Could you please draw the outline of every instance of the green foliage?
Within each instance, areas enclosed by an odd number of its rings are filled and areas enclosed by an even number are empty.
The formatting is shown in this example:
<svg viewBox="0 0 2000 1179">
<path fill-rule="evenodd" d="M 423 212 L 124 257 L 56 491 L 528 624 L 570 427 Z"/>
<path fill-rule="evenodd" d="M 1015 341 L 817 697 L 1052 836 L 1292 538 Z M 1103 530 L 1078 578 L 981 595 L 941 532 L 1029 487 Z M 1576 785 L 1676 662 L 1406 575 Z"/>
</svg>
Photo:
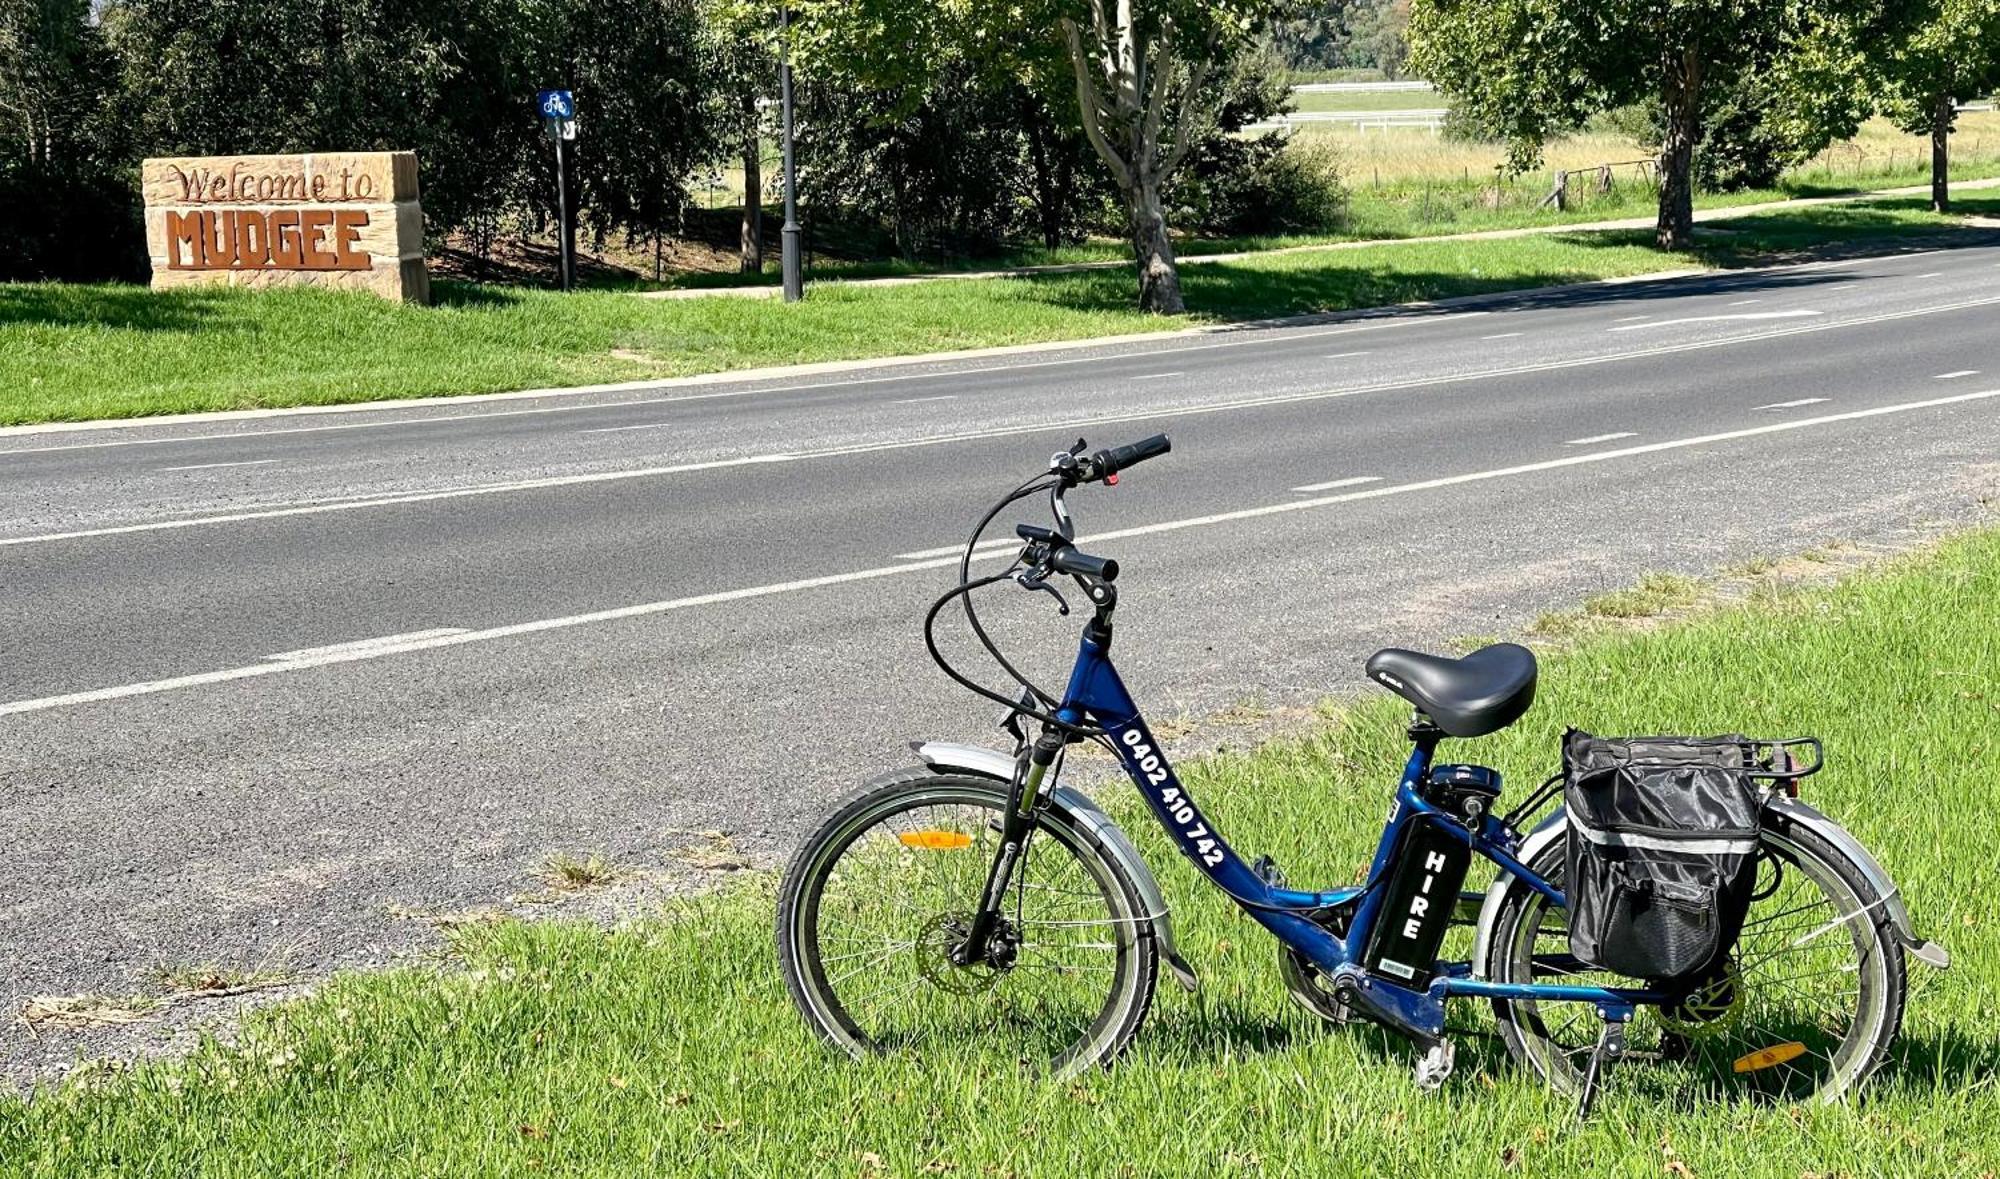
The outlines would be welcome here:
<svg viewBox="0 0 2000 1179">
<path fill-rule="evenodd" d="M 1656 103 L 1669 84 L 1668 62 L 1681 69 L 1692 56 L 1701 90 L 1722 91 L 1756 79 L 1758 90 L 1740 92 L 1735 104 L 1759 108 L 1756 118 L 1786 142 L 1800 144 L 1850 132 L 1867 110 L 1854 93 L 1863 35 L 1882 6 L 1872 0 L 1630 0 L 1581 5 L 1545 0 L 1418 0 L 1412 19 L 1413 65 L 1448 92 L 1466 121 L 1514 144 L 1519 166 L 1532 167 L 1547 136 L 1579 126 L 1591 115 L 1638 103 Z"/>
<path fill-rule="evenodd" d="M 115 121 L 104 116 L 103 99 L 113 85 L 112 62 L 99 29 L 88 21 L 89 0 L 0 0 L 0 278 L 83 278 L 137 275 L 144 271 L 143 239 L 131 182 L 116 148 L 123 137 Z"/>
<path fill-rule="evenodd" d="M 1882 89 L 1883 109 L 1904 131 L 1915 134 L 1949 133 L 1957 118 L 1951 103 L 1985 95 L 2000 86 L 2000 0 L 1910 0 L 1909 14 L 1867 60 Z"/>
<path fill-rule="evenodd" d="M 1311 72 L 1348 69 L 1368 71 L 1387 80 L 1397 80 L 1407 60 L 1411 0 L 1317 0 L 1273 23 L 1266 42 L 1289 70 Z"/>
</svg>

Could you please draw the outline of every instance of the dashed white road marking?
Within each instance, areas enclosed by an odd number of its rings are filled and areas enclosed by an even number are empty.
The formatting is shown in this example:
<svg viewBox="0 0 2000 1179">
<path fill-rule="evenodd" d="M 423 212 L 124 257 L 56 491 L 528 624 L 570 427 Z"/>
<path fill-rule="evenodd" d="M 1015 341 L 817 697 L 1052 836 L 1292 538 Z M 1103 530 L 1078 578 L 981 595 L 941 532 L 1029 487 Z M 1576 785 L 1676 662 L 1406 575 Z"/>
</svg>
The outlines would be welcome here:
<svg viewBox="0 0 2000 1179">
<path fill-rule="evenodd" d="M 1605 434 L 1569 440 L 1564 444 L 1571 446 L 1581 446 L 1613 441 L 1637 436 L 1635 432 L 1615 432 Z"/>
<path fill-rule="evenodd" d="M 1611 327 L 1608 331 L 1619 332 L 1640 329 L 1699 323 L 1786 319 L 1821 316 L 1822 312 L 1808 309 L 1795 309 L 1780 311 L 1735 313 L 1680 317 Z"/>
<path fill-rule="evenodd" d="M 1978 374 L 1979 370 L 1958 370 L 1950 372 L 1939 374 L 1933 379 L 1943 380 L 1956 379 Z"/>
<path fill-rule="evenodd" d="M 1917 279 L 1927 279 L 1941 277 L 1943 272 L 1930 272 L 1914 276 Z"/>
<path fill-rule="evenodd" d="M 1647 320 L 1655 317 L 1653 313 L 1645 313 L 1625 316 L 1615 319 L 1613 323 L 1626 323 Z"/>
<path fill-rule="evenodd" d="M 242 467 L 273 464 L 281 461 L 276 459 L 251 460 L 184 465 L 158 468 L 160 472 L 173 472 L 201 470 L 234 467 Z"/>
<path fill-rule="evenodd" d="M 919 404 L 923 403 L 953 400 L 957 399 L 958 395 L 938 395 L 923 397 L 895 400 L 890 404 Z"/>
<path fill-rule="evenodd" d="M 1360 357 L 1370 355 L 1370 351 L 1351 351 L 1347 352 L 1325 355 L 1323 359 L 1343 359 Z"/>
<path fill-rule="evenodd" d="M 433 639 L 467 633 L 467 628 L 444 627 L 387 636 L 383 636 L 277 653 L 264 657 L 270 661 L 289 663 L 318 660 L 325 657 L 354 653 L 386 653 Z"/>
<path fill-rule="evenodd" d="M 435 633 L 433 637 L 389 636 L 394 645 L 378 645 L 365 640 L 309 654 L 216 671 L 0 704 L 0 716 L 17 715 L 308 669 L 666 613 L 672 611 L 891 577 L 956 564 L 958 556 L 942 556 L 849 572 L 453 633 Z M 1870 418 L 2000 398 L 2000 388 L 1889 405 L 1536 462 L 1286 502 L 1091 534 L 1083 543 L 1094 543 L 1235 522 L 1352 502 L 1432 490 Z M 1008 551 L 1009 543 L 975 557 Z"/>
<path fill-rule="evenodd" d="M 1185 376 L 1184 370 L 1158 373 L 1140 374 L 1134 375 L 1131 380 L 1149 380 L 1164 379 Z"/>
<path fill-rule="evenodd" d="M 1762 301 L 1760 298 L 1749 298 L 1730 302 L 1726 306 L 1745 306 L 1758 303 Z"/>
<path fill-rule="evenodd" d="M 1481 337 L 1482 340 L 1496 340 L 1513 338 L 1521 336 L 1526 333 L 1517 331 L 1515 332 L 1498 333 Z"/>
<path fill-rule="evenodd" d="M 1455 374 L 1433 375 L 1366 385 L 1275 394 L 1192 405 L 1132 409 L 1022 425 L 958 431 L 933 436 L 770 454 L 440 489 L 435 491 L 293 504 L 222 514 L 0 539 L 0 548 L 288 517 L 357 510 L 533 490 L 647 478 L 748 465 L 840 457 L 1056 431 L 1070 431 L 1138 421 L 1186 417 L 1387 392 L 1425 391 L 1462 383 L 1589 367 L 1659 356 L 1727 347 L 2000 304 L 2000 295 L 1734 336 L 1681 341 L 1599 355 L 1589 355 Z M 1766 317 L 1794 313 L 1765 313 Z"/>
<path fill-rule="evenodd" d="M 1847 282 L 1823 288 L 1828 291 L 1839 291 L 1857 288 L 1859 284 L 1854 282 Z"/>
<path fill-rule="evenodd" d="M 1377 482 L 1381 482 L 1381 476 L 1355 476 L 1346 478 L 1294 487 L 1291 491 L 1305 493 L 1317 492 Z"/>
<path fill-rule="evenodd" d="M 1809 397 L 1758 406 L 1754 409 L 1761 411 L 1795 408 L 1828 402 L 1829 398 L 1817 397 Z"/>
</svg>

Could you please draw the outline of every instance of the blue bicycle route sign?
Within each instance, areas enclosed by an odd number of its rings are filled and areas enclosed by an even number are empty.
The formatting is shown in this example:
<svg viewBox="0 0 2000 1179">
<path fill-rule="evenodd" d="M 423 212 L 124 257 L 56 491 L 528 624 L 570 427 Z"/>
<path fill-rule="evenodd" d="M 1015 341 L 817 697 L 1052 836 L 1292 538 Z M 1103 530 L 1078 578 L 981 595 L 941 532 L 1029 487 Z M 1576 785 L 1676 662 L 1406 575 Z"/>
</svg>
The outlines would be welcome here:
<svg viewBox="0 0 2000 1179">
<path fill-rule="evenodd" d="M 573 119 L 575 115 L 575 106 L 572 92 L 568 90 L 541 90 L 537 96 L 537 106 L 543 117 L 550 119 Z"/>
</svg>

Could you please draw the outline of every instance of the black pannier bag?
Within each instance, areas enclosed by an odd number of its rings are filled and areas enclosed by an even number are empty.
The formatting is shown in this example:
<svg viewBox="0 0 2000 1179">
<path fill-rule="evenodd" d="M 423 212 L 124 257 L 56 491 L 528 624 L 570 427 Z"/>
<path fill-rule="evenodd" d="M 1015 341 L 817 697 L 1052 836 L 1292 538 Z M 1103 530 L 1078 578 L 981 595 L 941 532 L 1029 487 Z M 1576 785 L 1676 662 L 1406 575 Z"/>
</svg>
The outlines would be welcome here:
<svg viewBox="0 0 2000 1179">
<path fill-rule="evenodd" d="M 1633 978 L 1659 981 L 1698 978 L 1712 972 L 1726 958 L 1742 928 L 1756 884 L 1761 803 L 1751 742 L 1741 736 L 1605 739 L 1571 729 L 1564 740 L 1565 800 L 1568 824 L 1565 885 L 1570 953 L 1587 964 Z"/>
</svg>

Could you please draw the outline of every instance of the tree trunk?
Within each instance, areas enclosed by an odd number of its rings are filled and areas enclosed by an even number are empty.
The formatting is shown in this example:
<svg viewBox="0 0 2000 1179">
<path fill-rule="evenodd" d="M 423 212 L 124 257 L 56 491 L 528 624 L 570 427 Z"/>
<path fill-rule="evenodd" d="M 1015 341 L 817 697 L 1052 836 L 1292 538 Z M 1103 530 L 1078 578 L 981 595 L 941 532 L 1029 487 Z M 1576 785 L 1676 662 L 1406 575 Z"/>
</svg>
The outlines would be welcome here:
<svg viewBox="0 0 2000 1179">
<path fill-rule="evenodd" d="M 760 124 L 757 115 L 755 95 L 747 90 L 741 97 L 744 128 L 742 155 L 744 178 L 740 231 L 740 270 L 747 273 L 761 273 L 763 262 L 763 226 Z"/>
<path fill-rule="evenodd" d="M 1933 212 L 1944 213 L 1950 212 L 1949 175 L 1949 137 L 1957 106 L 1951 95 L 1940 95 L 1933 108 L 1931 132 L 1931 203 Z"/>
<path fill-rule="evenodd" d="M 1127 195 L 1131 216 L 1131 234 L 1138 274 L 1138 301 L 1141 311 L 1177 315 L 1185 312 L 1174 252 L 1168 235 L 1156 177 L 1140 174 Z"/>
<path fill-rule="evenodd" d="M 1656 239 L 1657 246 L 1665 251 L 1691 248 L 1693 242 L 1692 155 L 1700 133 L 1701 61 L 1697 47 L 1691 46 L 1670 55 L 1666 63 L 1663 99 L 1666 121 L 1659 162 L 1660 187 Z"/>
</svg>

